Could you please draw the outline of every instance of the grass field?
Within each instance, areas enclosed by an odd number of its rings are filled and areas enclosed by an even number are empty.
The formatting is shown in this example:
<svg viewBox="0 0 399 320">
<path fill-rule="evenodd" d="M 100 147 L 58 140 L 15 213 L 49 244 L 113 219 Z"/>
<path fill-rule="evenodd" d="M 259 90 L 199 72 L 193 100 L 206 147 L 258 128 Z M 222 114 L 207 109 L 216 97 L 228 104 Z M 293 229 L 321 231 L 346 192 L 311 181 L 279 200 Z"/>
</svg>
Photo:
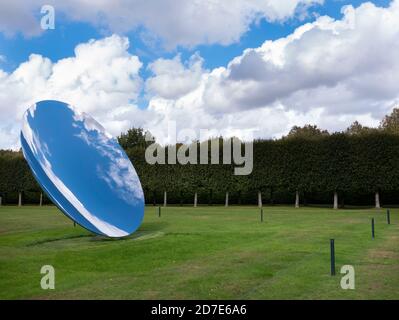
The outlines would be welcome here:
<svg viewBox="0 0 399 320">
<path fill-rule="evenodd" d="M 251 207 L 172 207 L 162 208 L 162 217 L 158 218 L 156 207 L 147 207 L 144 221 L 140 229 L 132 236 L 124 240 L 108 240 L 91 234 L 80 227 L 76 227 L 53 206 L 43 207 L 25 206 L 21 208 L 5 206 L 0 208 L 0 299 L 399 299 L 399 209 L 391 209 L 391 225 L 387 225 L 385 210 L 335 210 L 323 208 L 303 208 L 297 209 L 277 206 L 264 208 L 264 223 L 260 222 L 259 208 Z M 340 286 L 340 267 L 345 264 L 353 265 L 356 273 L 356 290 L 343 290 Z M 42 290 L 40 286 L 40 268 L 48 264 L 54 266 L 56 274 L 55 290 Z M 335 238 L 336 248 L 337 276 L 329 276 L 330 268 L 329 238 Z M 370 217 L 376 218 L 376 238 L 371 240 Z"/>
</svg>

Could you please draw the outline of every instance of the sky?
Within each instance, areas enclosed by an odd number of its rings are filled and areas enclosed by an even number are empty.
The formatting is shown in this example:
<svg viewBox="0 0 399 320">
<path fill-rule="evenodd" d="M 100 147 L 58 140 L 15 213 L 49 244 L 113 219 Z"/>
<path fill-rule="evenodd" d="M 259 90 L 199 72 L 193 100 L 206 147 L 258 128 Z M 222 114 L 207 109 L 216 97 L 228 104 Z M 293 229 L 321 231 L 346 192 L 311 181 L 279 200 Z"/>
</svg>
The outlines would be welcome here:
<svg viewBox="0 0 399 320">
<path fill-rule="evenodd" d="M 330 131 L 343 130 L 356 120 L 365 125 L 377 126 L 383 116 L 399 105 L 399 0 L 362 1 L 332 0 L 145 0 L 86 1 L 72 0 L 57 1 L 19 0 L 1 1 L 0 3 L 0 148 L 20 148 L 19 136 L 22 115 L 29 106 L 40 100 L 53 99 L 70 103 L 80 110 L 90 114 L 115 136 L 132 127 L 141 127 L 152 132 L 160 143 L 167 142 L 168 130 L 174 123 L 180 132 L 184 129 L 209 130 L 209 135 L 267 138 L 277 138 L 288 133 L 293 125 L 315 124 Z M 43 29 L 41 23 L 48 12 L 41 12 L 43 4 L 54 7 L 54 29 Z"/>
</svg>

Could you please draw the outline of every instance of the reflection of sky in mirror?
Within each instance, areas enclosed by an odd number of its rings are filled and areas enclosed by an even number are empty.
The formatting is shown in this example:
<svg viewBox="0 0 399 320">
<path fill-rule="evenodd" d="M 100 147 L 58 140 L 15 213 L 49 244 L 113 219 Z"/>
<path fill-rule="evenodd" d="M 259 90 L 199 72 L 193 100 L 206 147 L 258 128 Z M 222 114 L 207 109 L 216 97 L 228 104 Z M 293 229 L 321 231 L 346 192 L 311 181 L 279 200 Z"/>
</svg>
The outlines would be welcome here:
<svg viewBox="0 0 399 320">
<path fill-rule="evenodd" d="M 25 114 L 21 137 L 24 154 L 36 178 L 50 197 L 66 215 L 73 219 L 78 223 L 91 231 L 113 237 L 125 236 L 135 231 L 142 221 L 144 209 L 144 197 L 140 182 L 136 172 L 130 161 L 115 139 L 108 134 L 99 123 L 86 114 L 78 112 L 67 104 L 55 101 L 42 101 L 31 107 Z"/>
</svg>

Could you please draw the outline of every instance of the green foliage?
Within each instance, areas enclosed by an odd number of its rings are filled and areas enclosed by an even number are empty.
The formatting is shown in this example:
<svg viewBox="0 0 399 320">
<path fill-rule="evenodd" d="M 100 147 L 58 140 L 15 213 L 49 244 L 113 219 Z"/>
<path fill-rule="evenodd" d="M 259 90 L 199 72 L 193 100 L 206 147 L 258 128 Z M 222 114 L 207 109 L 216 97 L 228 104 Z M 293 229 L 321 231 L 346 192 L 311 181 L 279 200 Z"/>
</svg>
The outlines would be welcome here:
<svg viewBox="0 0 399 320">
<path fill-rule="evenodd" d="M 148 134 L 150 138 L 151 137 L 152 137 L 150 133 L 148 132 L 144 132 L 142 128 L 130 128 L 126 133 L 122 133 L 118 138 L 118 142 L 122 147 L 122 148 L 126 150 L 139 148 L 145 148 L 149 143 L 146 139 L 146 134 Z"/>
<path fill-rule="evenodd" d="M 297 137 L 308 138 L 316 138 L 329 135 L 328 131 L 319 129 L 316 125 L 309 125 L 309 124 L 302 127 L 297 126 L 293 126 L 289 133 L 288 132 L 287 138 Z"/>
<path fill-rule="evenodd" d="M 145 143 L 143 131 L 139 130 L 131 130 L 119 140 L 126 149 L 126 153 L 132 161 L 140 177 L 145 194 L 147 203 L 162 203 L 164 189 L 168 192 L 168 203 L 193 203 L 194 193 L 198 193 L 199 203 L 223 203 L 226 191 L 229 191 L 230 203 L 256 203 L 258 190 L 262 192 L 264 202 L 293 202 L 295 190 L 302 192 L 301 200 L 305 196 L 316 202 L 331 202 L 331 193 L 335 191 L 354 199 L 372 199 L 372 193 L 379 191 L 383 194 L 390 194 L 394 200 L 399 187 L 399 136 L 382 130 L 374 130 L 360 134 L 335 133 L 330 135 L 320 134 L 317 139 L 303 135 L 292 135 L 288 138 L 276 140 L 254 140 L 254 160 L 252 173 L 247 176 L 234 176 L 234 164 L 218 164 L 161 164 L 149 165 L 145 160 Z M 38 202 L 40 189 L 33 177 L 21 152 L 4 151 L 0 152 L 0 193 L 10 202 L 16 202 L 18 192 L 23 192 L 25 202 Z M 223 140 L 219 140 L 220 155 L 222 155 Z M 385 203 L 390 201 L 386 196 Z"/>
<path fill-rule="evenodd" d="M 345 133 L 349 135 L 362 135 L 371 133 L 376 131 L 380 129 L 375 128 L 371 128 L 366 126 L 361 125 L 358 121 L 355 121 L 346 129 Z"/>
<path fill-rule="evenodd" d="M 386 115 L 382 121 L 381 120 L 380 129 L 381 129 L 387 132 L 395 134 L 399 134 L 399 108 L 394 108 L 391 114 L 390 115 Z"/>
<path fill-rule="evenodd" d="M 39 200 L 40 187 L 36 182 L 23 156 L 21 151 L 15 152 L 8 150 L 0 150 L 0 195 L 2 198 L 3 203 L 16 203 L 18 198 L 18 193 L 21 192 L 23 196 L 23 200 L 30 203 L 38 202 Z"/>
</svg>

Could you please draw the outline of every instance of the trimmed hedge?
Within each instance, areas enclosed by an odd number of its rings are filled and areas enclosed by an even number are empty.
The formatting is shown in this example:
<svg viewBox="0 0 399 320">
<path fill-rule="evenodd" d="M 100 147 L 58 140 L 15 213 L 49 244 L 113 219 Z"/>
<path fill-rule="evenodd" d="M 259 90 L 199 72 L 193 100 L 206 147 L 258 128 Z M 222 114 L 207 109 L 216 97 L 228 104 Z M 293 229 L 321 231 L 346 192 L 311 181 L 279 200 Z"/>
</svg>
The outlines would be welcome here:
<svg viewBox="0 0 399 320">
<path fill-rule="evenodd" d="M 341 203 L 357 205 L 373 205 L 375 192 L 380 191 L 382 204 L 390 204 L 399 203 L 399 136 L 381 131 L 377 131 L 362 135 L 349 135 L 340 133 L 314 138 L 305 138 L 293 137 L 276 140 L 254 140 L 254 160 L 252 173 L 247 176 L 237 176 L 233 175 L 235 165 L 203 165 L 199 164 L 175 165 L 148 165 L 145 160 L 145 145 L 137 145 L 125 150 L 132 161 L 140 177 L 146 198 L 146 203 L 163 203 L 163 191 L 168 190 L 168 203 L 193 204 L 194 192 L 198 192 L 198 204 L 223 204 L 225 199 L 225 192 L 229 191 L 230 204 L 257 204 L 257 190 L 262 192 L 263 203 L 294 203 L 296 189 L 300 191 L 301 203 L 332 204 L 332 193 L 337 190 Z M 0 151 L 0 193 L 5 203 L 17 203 L 19 191 L 24 191 L 24 203 L 38 203 L 40 190 L 20 152 Z"/>
</svg>

